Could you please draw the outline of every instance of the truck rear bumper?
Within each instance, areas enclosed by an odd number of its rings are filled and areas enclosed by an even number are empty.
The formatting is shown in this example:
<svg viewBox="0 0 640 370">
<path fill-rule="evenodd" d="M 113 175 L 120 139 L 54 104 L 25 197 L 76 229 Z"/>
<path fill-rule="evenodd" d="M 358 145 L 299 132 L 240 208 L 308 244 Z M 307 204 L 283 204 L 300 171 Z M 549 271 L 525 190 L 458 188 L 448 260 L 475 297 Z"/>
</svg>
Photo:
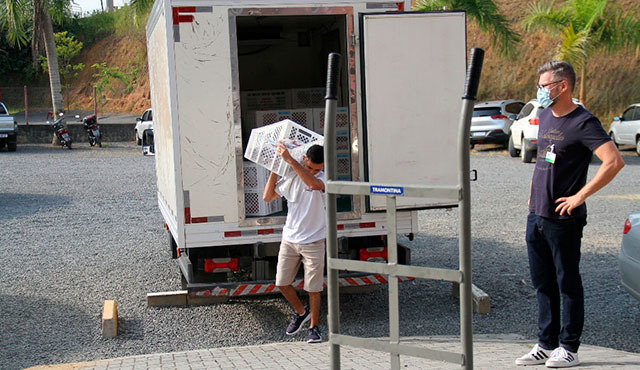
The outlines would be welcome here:
<svg viewBox="0 0 640 370">
<path fill-rule="evenodd" d="M 212 297 L 238 297 L 279 293 L 279 290 L 272 280 L 270 281 L 259 281 L 248 283 L 244 282 L 242 283 L 188 284 L 187 289 L 189 297 L 197 298 Z M 340 287 L 360 287 L 387 284 L 387 279 L 384 275 L 374 274 L 351 273 L 339 276 L 338 283 Z M 298 279 L 292 284 L 295 289 L 303 291 L 304 279 Z M 404 277 L 398 276 L 398 282 L 414 280 L 414 277 Z M 327 284 L 325 276 L 323 285 L 326 291 Z"/>
</svg>

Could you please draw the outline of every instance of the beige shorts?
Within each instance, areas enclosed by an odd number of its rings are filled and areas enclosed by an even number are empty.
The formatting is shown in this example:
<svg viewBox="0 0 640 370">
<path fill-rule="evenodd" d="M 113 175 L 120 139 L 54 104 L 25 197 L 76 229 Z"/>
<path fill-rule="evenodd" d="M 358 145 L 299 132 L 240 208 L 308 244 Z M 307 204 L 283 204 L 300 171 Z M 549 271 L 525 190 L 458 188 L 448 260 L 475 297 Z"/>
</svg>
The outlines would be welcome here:
<svg viewBox="0 0 640 370">
<path fill-rule="evenodd" d="M 325 238 L 316 242 L 305 244 L 300 244 L 292 243 L 282 240 L 279 251 L 276 275 L 276 286 L 286 286 L 292 284 L 298 271 L 300 264 L 304 264 L 304 290 L 308 292 L 321 292 L 323 289 L 323 278 L 325 247 Z"/>
</svg>

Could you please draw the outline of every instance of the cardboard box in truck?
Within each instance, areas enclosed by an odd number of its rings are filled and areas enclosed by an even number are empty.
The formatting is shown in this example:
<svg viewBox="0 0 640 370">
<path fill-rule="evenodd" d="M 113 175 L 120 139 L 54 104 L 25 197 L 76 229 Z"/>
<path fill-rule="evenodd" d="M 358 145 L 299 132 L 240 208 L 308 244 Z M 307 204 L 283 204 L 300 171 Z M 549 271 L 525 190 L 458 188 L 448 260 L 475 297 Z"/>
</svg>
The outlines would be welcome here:
<svg viewBox="0 0 640 370">
<path fill-rule="evenodd" d="M 270 113 L 296 121 L 295 111 L 305 115 L 304 126 L 321 132 L 324 113 L 316 103 L 302 104 L 300 99 L 317 95 L 318 86 L 325 86 L 327 54 L 337 52 L 344 56 L 339 91 L 339 138 L 341 150 L 333 159 L 339 164 L 340 180 L 414 184 L 457 184 L 456 132 L 466 65 L 465 14 L 461 12 L 418 13 L 401 11 L 405 3 L 378 1 L 273 1 L 157 0 L 147 25 L 147 44 L 154 125 L 158 204 L 168 230 L 168 248 L 181 267 L 184 285 L 195 295 L 238 295 L 274 292 L 273 281 L 278 250 L 286 214 L 286 201 L 272 207 L 253 203 L 255 178 L 250 178 L 243 157 L 251 129 L 265 124 Z M 357 259 L 380 259 L 386 246 L 385 198 L 342 195 L 338 200 L 338 230 L 341 257 Z M 418 230 L 418 209 L 454 206 L 434 199 L 398 199 L 397 225 L 399 233 L 413 236 Z M 373 284 L 387 281 L 381 276 L 344 276 L 341 281 L 347 285 Z M 410 263 L 408 248 L 402 249 L 401 263 Z"/>
</svg>

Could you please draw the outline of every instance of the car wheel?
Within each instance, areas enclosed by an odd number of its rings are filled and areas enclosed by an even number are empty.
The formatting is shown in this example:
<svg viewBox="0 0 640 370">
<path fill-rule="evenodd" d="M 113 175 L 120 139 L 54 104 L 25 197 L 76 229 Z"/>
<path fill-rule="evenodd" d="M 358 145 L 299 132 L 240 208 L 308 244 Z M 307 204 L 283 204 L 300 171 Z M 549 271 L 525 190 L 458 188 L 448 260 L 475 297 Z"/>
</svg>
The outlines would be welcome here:
<svg viewBox="0 0 640 370">
<path fill-rule="evenodd" d="M 636 137 L 636 152 L 639 157 L 640 155 L 640 136 Z"/>
<path fill-rule="evenodd" d="M 616 148 L 619 148 L 619 144 L 616 141 L 616 140 L 615 136 L 613 132 L 610 132 L 609 135 L 614 144 L 615 144 Z"/>
<path fill-rule="evenodd" d="M 533 158 L 534 151 L 533 150 L 529 148 L 526 141 L 523 140 L 522 144 L 522 148 L 520 153 L 522 162 L 525 163 L 531 163 L 531 162 Z"/>
<path fill-rule="evenodd" d="M 510 136 L 509 138 L 508 147 L 508 151 L 510 156 L 514 158 L 518 157 L 520 151 L 515 148 L 513 141 L 513 136 Z"/>
<path fill-rule="evenodd" d="M 137 145 L 142 145 L 142 140 L 139 136 L 137 130 L 135 132 L 135 137 Z"/>
</svg>

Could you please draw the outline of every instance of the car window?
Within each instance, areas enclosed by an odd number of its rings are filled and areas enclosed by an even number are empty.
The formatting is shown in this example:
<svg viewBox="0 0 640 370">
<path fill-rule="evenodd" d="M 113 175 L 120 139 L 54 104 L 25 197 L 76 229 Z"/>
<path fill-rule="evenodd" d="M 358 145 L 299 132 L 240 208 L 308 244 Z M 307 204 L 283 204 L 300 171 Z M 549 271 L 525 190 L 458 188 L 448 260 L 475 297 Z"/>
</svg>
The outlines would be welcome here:
<svg viewBox="0 0 640 370">
<path fill-rule="evenodd" d="M 634 113 L 635 107 L 632 107 L 628 109 L 623 113 L 622 118 L 623 121 L 633 120 Z"/>
<path fill-rule="evenodd" d="M 152 110 L 148 111 L 148 118 L 147 120 L 151 121 L 153 120 L 152 115 L 152 111 L 150 111 Z"/>
<path fill-rule="evenodd" d="M 516 102 L 508 104 L 505 107 L 505 111 L 511 114 L 518 114 L 521 110 L 524 105 L 524 103 L 519 102 Z"/>
<path fill-rule="evenodd" d="M 502 114 L 499 107 L 489 107 L 487 108 L 475 108 L 473 113 L 473 117 L 484 117 L 489 116 L 500 115 Z"/>
<path fill-rule="evenodd" d="M 633 120 L 640 120 L 640 110 L 637 106 L 635 109 L 635 112 L 633 116 Z"/>
<path fill-rule="evenodd" d="M 145 111 L 142 117 L 142 121 L 148 121 L 149 119 L 149 115 L 150 111 Z"/>
<path fill-rule="evenodd" d="M 518 115 L 517 119 L 520 119 L 529 115 L 533 109 L 533 104 L 529 103 L 527 103 L 522 109 Z"/>
<path fill-rule="evenodd" d="M 4 115 L 8 114 L 4 107 L 1 104 L 0 106 L 0 114 Z"/>
</svg>

